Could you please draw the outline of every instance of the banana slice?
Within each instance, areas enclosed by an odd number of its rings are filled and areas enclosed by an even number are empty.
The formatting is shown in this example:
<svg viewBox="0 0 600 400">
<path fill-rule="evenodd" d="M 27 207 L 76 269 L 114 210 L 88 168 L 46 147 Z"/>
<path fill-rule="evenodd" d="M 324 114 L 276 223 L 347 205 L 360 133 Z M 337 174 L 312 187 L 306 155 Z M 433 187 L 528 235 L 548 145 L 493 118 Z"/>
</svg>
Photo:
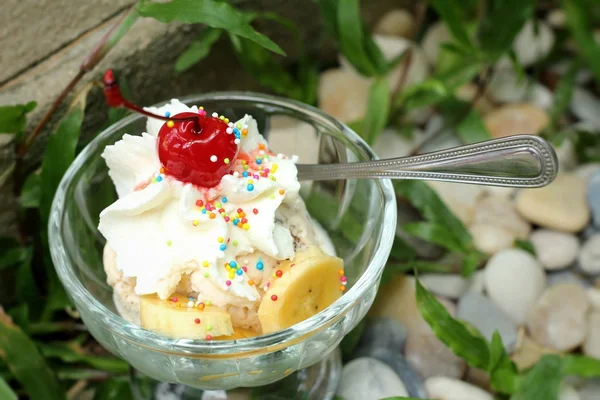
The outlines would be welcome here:
<svg viewBox="0 0 600 400">
<path fill-rule="evenodd" d="M 258 335 L 254 330 L 247 329 L 239 327 L 235 327 L 232 335 L 223 336 L 215 337 L 214 340 L 233 340 L 238 339 L 249 338 L 254 337 Z"/>
<path fill-rule="evenodd" d="M 206 306 L 202 309 L 195 307 L 188 307 L 187 296 L 176 293 L 166 300 L 161 300 L 155 295 L 140 296 L 140 318 L 142 327 L 172 338 L 201 339 L 211 339 L 215 337 L 233 335 L 234 331 L 229 313 L 215 306 Z M 177 302 L 173 301 L 177 297 Z"/>
<path fill-rule="evenodd" d="M 278 274 L 277 270 L 281 271 L 280 276 L 276 275 L 271 281 L 270 286 L 261 303 L 258 310 L 258 316 L 264 334 L 287 328 L 316 314 L 330 305 L 342 295 L 340 288 L 340 278 L 343 274 L 343 261 L 339 258 L 326 255 L 317 247 L 314 246 L 298 253 L 293 261 L 284 261 L 276 270 L 274 274 Z"/>
</svg>

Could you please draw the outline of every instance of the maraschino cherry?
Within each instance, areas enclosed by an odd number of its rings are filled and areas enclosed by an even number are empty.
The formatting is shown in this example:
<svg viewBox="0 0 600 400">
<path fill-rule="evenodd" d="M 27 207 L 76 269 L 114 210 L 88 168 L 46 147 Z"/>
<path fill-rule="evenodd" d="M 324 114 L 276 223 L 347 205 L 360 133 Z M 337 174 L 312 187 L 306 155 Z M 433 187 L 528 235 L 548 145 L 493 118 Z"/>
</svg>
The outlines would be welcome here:
<svg viewBox="0 0 600 400">
<path fill-rule="evenodd" d="M 237 155 L 238 147 L 235 142 L 236 136 L 228 130 L 228 125 L 221 119 L 214 117 L 207 116 L 205 111 L 200 109 L 198 113 L 184 112 L 168 117 L 151 113 L 127 101 L 122 95 L 112 70 L 108 69 L 103 78 L 105 96 L 108 105 L 112 107 L 124 107 L 147 116 L 167 121 L 162 126 L 158 135 L 158 155 L 166 173 L 183 182 L 191 183 L 201 187 L 212 187 L 217 185 L 221 179 L 229 170 Z"/>
</svg>

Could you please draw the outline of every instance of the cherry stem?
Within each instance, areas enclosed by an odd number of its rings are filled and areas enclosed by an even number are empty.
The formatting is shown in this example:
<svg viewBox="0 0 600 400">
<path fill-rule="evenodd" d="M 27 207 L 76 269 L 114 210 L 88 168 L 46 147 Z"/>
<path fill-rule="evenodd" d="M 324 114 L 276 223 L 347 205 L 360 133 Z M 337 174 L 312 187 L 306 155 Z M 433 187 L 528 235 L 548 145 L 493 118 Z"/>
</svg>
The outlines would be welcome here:
<svg viewBox="0 0 600 400">
<path fill-rule="evenodd" d="M 195 121 L 197 126 L 197 117 L 176 117 L 178 116 L 169 117 L 152 113 L 130 102 L 124 98 L 122 94 L 116 78 L 115 78 L 113 70 L 108 69 L 103 76 L 103 86 L 107 104 L 111 107 L 119 108 L 120 107 L 124 107 L 133 111 L 149 117 L 167 121 Z"/>
</svg>

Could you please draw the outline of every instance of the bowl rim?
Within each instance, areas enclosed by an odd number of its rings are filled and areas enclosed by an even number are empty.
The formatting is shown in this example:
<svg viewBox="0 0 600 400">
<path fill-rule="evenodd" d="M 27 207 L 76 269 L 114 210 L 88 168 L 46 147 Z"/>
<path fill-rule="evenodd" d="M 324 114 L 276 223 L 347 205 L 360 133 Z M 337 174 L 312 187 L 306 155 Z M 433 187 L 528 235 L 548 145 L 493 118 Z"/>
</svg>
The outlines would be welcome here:
<svg viewBox="0 0 600 400">
<path fill-rule="evenodd" d="M 87 303 L 94 312 L 102 314 L 102 324 L 124 340 L 133 342 L 137 345 L 157 352 L 190 357 L 209 357 L 222 358 L 227 355 L 238 357 L 244 353 L 253 353 L 260 349 L 270 352 L 299 342 L 340 320 L 366 293 L 369 288 L 377 286 L 392 247 L 396 230 L 396 208 L 395 193 L 390 179 L 378 179 L 384 203 L 382 219 L 386 221 L 379 236 L 375 251 L 367 267 L 356 283 L 334 303 L 319 313 L 291 327 L 272 333 L 245 339 L 209 341 L 194 339 L 175 339 L 166 337 L 129 322 L 100 303 L 84 285 L 73 271 L 72 261 L 65 250 L 61 227 L 64 216 L 65 195 L 78 171 L 97 150 L 105 138 L 129 124 L 147 117 L 137 114 L 132 114 L 105 129 L 99 134 L 79 153 L 62 178 L 52 203 L 48 227 L 51 256 L 56 270 L 69 295 Z M 245 101 L 291 109 L 313 119 L 324 120 L 340 131 L 344 137 L 362 149 L 372 159 L 378 158 L 368 144 L 349 127 L 315 107 L 293 100 L 277 96 L 245 91 L 222 91 L 182 97 L 178 100 L 185 104 L 198 103 L 205 101 Z M 160 107 L 168 102 L 163 101 L 153 107 Z"/>
</svg>

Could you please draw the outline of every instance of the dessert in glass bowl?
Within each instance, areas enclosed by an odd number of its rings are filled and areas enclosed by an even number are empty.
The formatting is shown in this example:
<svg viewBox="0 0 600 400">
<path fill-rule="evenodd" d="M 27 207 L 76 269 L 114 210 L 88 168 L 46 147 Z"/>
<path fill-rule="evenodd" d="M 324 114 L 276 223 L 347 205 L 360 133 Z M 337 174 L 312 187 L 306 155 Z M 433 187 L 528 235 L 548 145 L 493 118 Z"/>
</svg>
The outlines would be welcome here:
<svg viewBox="0 0 600 400">
<path fill-rule="evenodd" d="M 52 257 L 60 279 L 90 332 L 105 348 L 129 362 L 136 372 L 156 380 L 207 390 L 226 390 L 234 388 L 264 386 L 287 377 L 295 377 L 294 384 L 305 399 L 328 399 L 333 397 L 341 367 L 337 347 L 341 340 L 365 315 L 372 303 L 395 235 L 396 206 L 392 183 L 387 179 L 304 182 L 296 187 L 299 194 L 293 204 L 289 186 L 278 207 L 300 207 L 288 218 L 274 218 L 292 236 L 294 252 L 293 261 L 280 255 L 267 257 L 269 253 L 255 245 L 246 265 L 244 256 L 235 258 L 236 267 L 241 262 L 244 282 L 249 281 L 257 270 L 259 252 L 263 253 L 263 269 L 273 267 L 265 283 L 254 287 L 259 293 L 254 324 L 240 327 L 247 316 L 235 315 L 233 304 L 222 303 L 231 318 L 233 334 L 223 340 L 212 334 L 212 339 L 170 336 L 141 326 L 136 319 L 135 308 L 125 302 L 149 296 L 172 307 L 172 292 L 162 301 L 157 293 L 135 293 L 138 277 L 144 277 L 148 255 L 132 251 L 130 261 L 118 270 L 120 245 L 135 238 L 139 231 L 116 235 L 114 240 L 105 228 L 107 210 L 128 196 L 118 193 L 120 186 L 105 157 L 108 149 L 120 142 L 126 133 L 140 141 L 146 137 L 148 118 L 138 115 L 131 115 L 105 130 L 85 147 L 64 176 L 56 194 L 50 216 L 49 233 Z M 268 141 L 270 153 L 299 154 L 301 162 L 327 164 L 375 159 L 374 153 L 353 131 L 315 108 L 290 100 L 252 93 L 224 92 L 181 98 L 179 102 L 190 108 L 199 105 L 235 123 L 249 116 L 256 122 L 258 130 Z M 317 251 L 328 260 L 342 259 L 346 286 L 342 293 L 339 267 L 336 271 L 336 300 L 330 305 L 296 324 L 269 332 L 260 323 L 260 304 L 267 299 L 274 305 L 281 305 L 279 293 L 264 291 L 267 282 L 285 282 L 286 275 L 291 278 L 299 265 L 291 266 L 304 252 Z M 200 227 L 201 220 L 193 216 L 190 221 L 180 214 L 181 196 L 178 202 L 172 201 L 177 222 L 188 232 Z M 244 210 L 249 226 L 247 231 L 228 222 L 227 231 L 249 234 L 255 227 L 252 222 L 254 206 Z M 186 271 L 173 290 L 186 295 L 195 293 Z M 186 237 L 167 238 L 150 238 L 167 250 L 177 248 Z M 129 293 L 118 286 L 118 282 L 133 281 L 124 270 L 141 268 Z M 157 190 L 162 182 L 169 179 L 167 171 L 153 177 L 146 189 Z M 132 171 L 137 171 L 141 161 L 130 151 L 126 157 Z M 233 259 L 222 259 L 220 274 L 227 280 L 231 271 L 224 264 Z M 228 291 L 218 282 L 209 288 L 231 295 L 233 290 Z M 202 213 L 202 207 L 195 204 L 198 199 L 191 198 L 191 211 Z M 189 298 L 178 299 L 179 309 L 188 309 Z M 323 228 L 315 230 L 307 215 Z M 305 236 L 299 235 L 296 227 L 306 228 Z M 156 207 L 156 213 L 162 214 L 167 207 Z M 198 298 L 191 295 L 195 311 Z M 273 293 L 279 297 L 274 303 L 270 298 Z M 321 274 L 312 282 L 321 284 Z M 161 126 L 168 121 L 151 121 Z M 236 268 L 232 285 L 239 276 Z M 282 272 L 282 277 L 277 277 L 277 266 Z M 301 222 L 291 224 L 292 216 Z M 149 236 L 157 231 L 140 232 Z M 148 248 L 140 241 L 140 250 Z M 241 311 L 249 305 L 241 302 Z M 277 188 L 275 195 L 277 202 L 280 195 Z M 233 239 L 227 244 L 233 248 Z"/>
<path fill-rule="evenodd" d="M 301 197 L 295 162 L 298 158 L 272 152 L 252 116 L 247 114 L 235 122 L 215 112 L 209 115 L 203 107 L 188 106 L 175 99 L 159 107 L 145 108 L 146 130 L 139 136 L 126 134 L 115 144 L 107 146 L 102 154 L 119 198 L 100 213 L 98 229 L 107 240 L 104 252 L 104 267 L 117 309 L 124 318 L 147 329 L 174 338 L 214 340 L 250 337 L 285 329 L 324 310 L 343 294 L 347 281 L 341 259 L 335 257 L 335 251 L 326 233 L 315 234 L 320 229 L 311 218 Z M 105 78 L 109 103 L 122 103 L 112 72 L 108 71 Z"/>
</svg>

